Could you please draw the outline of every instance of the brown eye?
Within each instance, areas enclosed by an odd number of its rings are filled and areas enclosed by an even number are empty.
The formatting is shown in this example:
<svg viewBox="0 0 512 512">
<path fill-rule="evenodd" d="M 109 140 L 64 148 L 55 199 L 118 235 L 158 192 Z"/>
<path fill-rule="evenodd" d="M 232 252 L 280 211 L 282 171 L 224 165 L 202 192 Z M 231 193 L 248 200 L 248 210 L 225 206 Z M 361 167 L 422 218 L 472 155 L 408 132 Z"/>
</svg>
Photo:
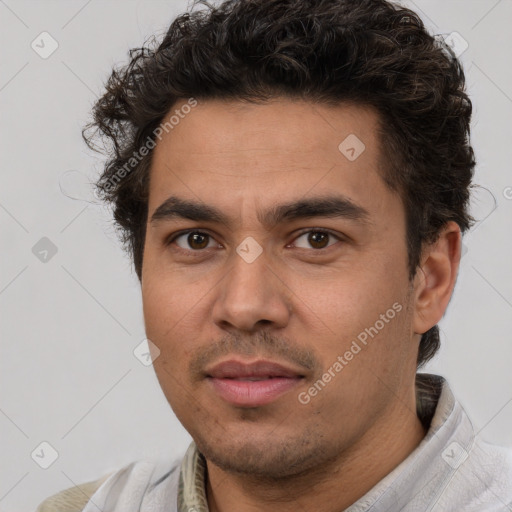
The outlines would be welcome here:
<svg viewBox="0 0 512 512">
<path fill-rule="evenodd" d="M 340 240 L 340 238 L 329 232 L 321 230 L 310 230 L 303 233 L 297 237 L 293 245 L 300 248 L 311 249 L 309 248 L 318 249 L 324 249 L 335 243 Z"/>
<path fill-rule="evenodd" d="M 196 249 L 201 249 L 205 248 L 208 244 L 208 236 L 200 233 L 190 233 L 187 238 L 187 242 L 188 242 L 190 247 Z"/>
<path fill-rule="evenodd" d="M 199 250 L 204 249 L 210 246 L 213 241 L 210 236 L 206 233 L 194 231 L 192 232 L 182 233 L 173 240 L 180 248 L 190 250 Z"/>
<path fill-rule="evenodd" d="M 327 233 L 319 232 L 310 232 L 308 235 L 308 241 L 311 245 L 313 247 L 318 249 L 319 248 L 323 248 L 327 246 L 329 240 L 329 236 Z"/>
</svg>

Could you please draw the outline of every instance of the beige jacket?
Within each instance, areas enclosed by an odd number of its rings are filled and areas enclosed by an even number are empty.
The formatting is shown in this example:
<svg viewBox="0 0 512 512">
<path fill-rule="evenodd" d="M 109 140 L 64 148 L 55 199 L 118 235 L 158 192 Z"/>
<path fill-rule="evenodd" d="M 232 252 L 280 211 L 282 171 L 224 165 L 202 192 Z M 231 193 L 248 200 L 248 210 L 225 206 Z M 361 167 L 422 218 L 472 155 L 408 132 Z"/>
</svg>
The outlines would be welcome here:
<svg viewBox="0 0 512 512">
<path fill-rule="evenodd" d="M 111 474 L 108 474 L 97 480 L 85 483 L 79 485 L 62 491 L 48 498 L 40 504 L 36 511 L 37 512 L 81 512 L 87 503 L 96 491 L 108 478 Z"/>
</svg>

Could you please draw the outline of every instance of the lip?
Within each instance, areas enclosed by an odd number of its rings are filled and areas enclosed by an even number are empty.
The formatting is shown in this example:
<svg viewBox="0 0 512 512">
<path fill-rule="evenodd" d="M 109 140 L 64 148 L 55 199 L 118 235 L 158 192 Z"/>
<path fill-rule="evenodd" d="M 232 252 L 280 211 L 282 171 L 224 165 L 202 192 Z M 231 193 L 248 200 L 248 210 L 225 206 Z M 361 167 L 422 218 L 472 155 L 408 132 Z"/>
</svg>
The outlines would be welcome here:
<svg viewBox="0 0 512 512">
<path fill-rule="evenodd" d="M 206 372 L 207 379 L 217 394 L 226 401 L 236 406 L 243 407 L 257 407 L 269 404 L 296 386 L 305 377 L 300 372 L 294 369 L 272 361 L 264 360 L 247 363 L 233 359 L 217 364 Z"/>
</svg>

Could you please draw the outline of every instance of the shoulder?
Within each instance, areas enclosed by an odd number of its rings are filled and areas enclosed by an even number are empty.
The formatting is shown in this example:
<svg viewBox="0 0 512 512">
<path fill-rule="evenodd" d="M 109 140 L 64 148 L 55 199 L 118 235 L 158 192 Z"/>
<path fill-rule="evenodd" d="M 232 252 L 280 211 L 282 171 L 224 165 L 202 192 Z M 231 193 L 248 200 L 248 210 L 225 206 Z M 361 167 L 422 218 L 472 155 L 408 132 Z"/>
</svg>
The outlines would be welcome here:
<svg viewBox="0 0 512 512">
<path fill-rule="evenodd" d="M 497 491 L 506 491 L 509 500 L 512 500 L 512 447 L 499 446 L 480 440 L 472 451 L 473 458 L 472 463 L 472 467 L 480 469 L 480 477 L 488 488 L 493 488 Z"/>
<path fill-rule="evenodd" d="M 92 496 L 106 480 L 110 477 L 112 472 L 96 480 L 84 483 L 61 491 L 56 494 L 45 499 L 38 507 L 36 512 L 81 512 Z"/>
<path fill-rule="evenodd" d="M 458 510 L 479 511 L 497 511 L 508 510 L 507 506 L 512 505 L 512 448 L 494 445 L 482 440 L 475 440 L 473 446 L 461 461 L 460 467 L 457 466 L 453 479 L 450 483 L 448 492 L 454 499 L 453 503 L 457 503 Z M 440 503 L 444 503 L 441 498 Z"/>
<path fill-rule="evenodd" d="M 96 480 L 79 485 L 62 491 L 48 498 L 38 506 L 36 512 L 81 512 L 85 510 L 90 510 L 87 505 L 93 497 L 96 511 L 98 506 L 102 509 L 104 503 L 125 505 L 136 500 L 141 503 L 146 499 L 153 499 L 163 494 L 177 495 L 177 490 L 179 474 L 179 461 L 171 461 L 165 457 L 161 458 L 135 461 Z"/>
</svg>

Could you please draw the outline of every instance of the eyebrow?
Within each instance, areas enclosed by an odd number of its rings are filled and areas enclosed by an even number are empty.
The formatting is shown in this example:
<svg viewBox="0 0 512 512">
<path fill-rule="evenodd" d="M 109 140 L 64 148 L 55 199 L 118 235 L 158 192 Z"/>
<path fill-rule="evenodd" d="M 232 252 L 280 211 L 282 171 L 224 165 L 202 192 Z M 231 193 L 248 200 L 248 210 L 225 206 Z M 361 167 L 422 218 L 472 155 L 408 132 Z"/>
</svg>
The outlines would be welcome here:
<svg viewBox="0 0 512 512">
<path fill-rule="evenodd" d="M 257 212 L 258 219 L 264 226 L 271 228 L 281 223 L 318 217 L 335 218 L 342 218 L 363 223 L 368 223 L 370 214 L 366 209 L 343 196 L 325 196 L 298 200 L 273 206 L 267 210 Z M 150 220 L 151 224 L 174 219 L 186 219 L 201 222 L 211 222 L 232 226 L 229 217 L 215 207 L 197 201 L 170 196 L 153 213 Z"/>
</svg>

